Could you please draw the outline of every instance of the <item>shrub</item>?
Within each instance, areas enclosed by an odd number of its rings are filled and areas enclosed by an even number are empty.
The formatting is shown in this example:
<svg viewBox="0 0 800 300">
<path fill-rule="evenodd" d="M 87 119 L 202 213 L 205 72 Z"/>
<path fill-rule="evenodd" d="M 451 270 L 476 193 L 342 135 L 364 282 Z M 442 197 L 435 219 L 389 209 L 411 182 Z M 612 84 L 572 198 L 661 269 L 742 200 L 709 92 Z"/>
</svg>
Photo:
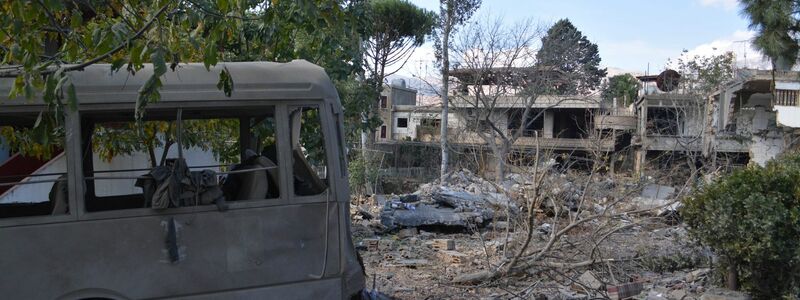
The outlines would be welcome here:
<svg viewBox="0 0 800 300">
<path fill-rule="evenodd" d="M 800 201 L 800 155 L 791 155 L 769 162 L 766 167 L 752 166 L 736 171 L 729 176 L 703 187 L 686 200 L 681 211 L 689 228 L 690 236 L 712 250 L 719 258 L 724 269 L 730 268 L 729 275 L 735 275 L 741 287 L 759 298 L 778 298 L 789 295 L 797 295 L 800 273 Z"/>
</svg>

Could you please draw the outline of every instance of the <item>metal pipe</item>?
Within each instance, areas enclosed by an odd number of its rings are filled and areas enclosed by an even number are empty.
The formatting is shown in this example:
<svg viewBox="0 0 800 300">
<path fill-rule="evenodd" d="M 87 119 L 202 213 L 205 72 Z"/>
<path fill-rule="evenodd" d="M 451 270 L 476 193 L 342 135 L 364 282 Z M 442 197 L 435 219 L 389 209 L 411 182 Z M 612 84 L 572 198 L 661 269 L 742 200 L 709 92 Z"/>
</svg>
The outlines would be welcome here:
<svg viewBox="0 0 800 300">
<path fill-rule="evenodd" d="M 68 179 L 64 178 L 58 178 L 60 179 L 44 180 L 34 180 L 21 182 L 1 183 L 0 182 L 0 187 L 11 186 L 20 185 L 31 184 L 46 183 L 50 183 L 62 181 L 66 181 Z"/>
</svg>

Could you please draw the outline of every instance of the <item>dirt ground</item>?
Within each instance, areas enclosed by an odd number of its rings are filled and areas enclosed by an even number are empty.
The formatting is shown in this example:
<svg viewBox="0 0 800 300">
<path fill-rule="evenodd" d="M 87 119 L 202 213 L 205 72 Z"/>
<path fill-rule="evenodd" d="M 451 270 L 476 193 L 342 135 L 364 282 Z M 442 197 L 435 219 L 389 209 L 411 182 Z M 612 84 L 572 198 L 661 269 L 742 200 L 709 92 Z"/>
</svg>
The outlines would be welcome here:
<svg viewBox="0 0 800 300">
<path fill-rule="evenodd" d="M 686 231 L 680 226 L 671 226 L 656 222 L 611 235 L 596 247 L 579 233 L 568 237 L 566 244 L 573 246 L 555 252 L 549 261 L 569 262 L 595 251 L 595 257 L 612 258 L 617 262 L 570 268 L 533 267 L 524 274 L 479 283 L 461 284 L 452 282 L 457 276 L 491 269 L 514 252 L 513 241 L 522 239 L 521 233 L 488 228 L 475 231 L 450 233 L 408 229 L 392 232 L 376 232 L 375 223 L 357 219 L 354 225 L 355 242 L 363 259 L 367 275 L 367 287 L 400 299 L 608 299 L 608 287 L 636 281 L 644 283 L 644 289 L 633 299 L 697 299 L 709 283 L 707 270 L 703 268 L 710 258 L 686 242 Z M 434 249 L 437 240 L 453 240 L 455 253 Z M 598 282 L 583 282 L 588 271 Z M 581 231 L 589 233 L 594 225 L 588 223 Z M 545 238 L 537 238 L 533 249 L 545 242 Z M 373 246 L 378 239 L 378 247 Z"/>
</svg>

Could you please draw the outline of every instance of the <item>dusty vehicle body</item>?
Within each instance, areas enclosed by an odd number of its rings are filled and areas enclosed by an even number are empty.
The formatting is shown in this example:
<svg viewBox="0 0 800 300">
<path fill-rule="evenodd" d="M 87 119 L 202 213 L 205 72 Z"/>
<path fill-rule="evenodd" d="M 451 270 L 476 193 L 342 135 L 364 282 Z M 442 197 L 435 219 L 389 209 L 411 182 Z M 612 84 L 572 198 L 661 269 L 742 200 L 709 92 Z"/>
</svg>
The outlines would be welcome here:
<svg viewBox="0 0 800 300">
<path fill-rule="evenodd" d="M 138 299 L 178 297 L 184 299 L 346 299 L 364 288 L 363 272 L 357 261 L 350 234 L 346 162 L 344 157 L 342 111 L 336 91 L 323 69 L 304 61 L 294 61 L 286 64 L 259 62 L 225 63 L 236 84 L 232 95 L 228 98 L 216 86 L 221 65 L 209 72 L 200 64 L 185 64 L 162 77 L 161 100 L 148 106 L 145 118 L 149 120 L 173 120 L 180 124 L 182 119 L 221 117 L 240 121 L 239 148 L 242 162 L 248 150 L 255 147 L 254 137 L 245 124 L 253 124 L 264 118 L 273 119 L 276 149 L 272 168 L 255 169 L 251 175 L 268 169 L 271 182 L 258 182 L 253 186 L 263 194 L 266 185 L 281 192 L 273 197 L 245 196 L 227 201 L 227 211 L 212 205 L 187 205 L 157 209 L 144 204 L 143 194 L 100 196 L 94 192 L 113 177 L 92 170 L 91 141 L 93 125 L 105 122 L 132 121 L 137 91 L 153 71 L 149 65 L 134 76 L 124 72 L 111 73 L 109 65 L 96 65 L 70 75 L 80 101 L 78 111 L 66 111 L 64 142 L 66 172 L 57 181 L 66 183 L 60 206 L 56 195 L 41 203 L 0 204 L 0 296 L 9 299 Z M 318 113 L 326 166 L 324 180 L 311 175 L 299 145 L 297 107 L 314 108 Z M 32 126 L 43 107 L 42 100 L 6 99 L 12 81 L 4 79 L 0 84 L 0 126 Z M 315 178 L 316 190 L 301 192 L 297 180 L 303 176 Z M 24 211 L 27 206 L 45 213 L 25 213 L 15 216 L 13 211 Z M 139 170 L 138 177 L 148 172 Z"/>
</svg>

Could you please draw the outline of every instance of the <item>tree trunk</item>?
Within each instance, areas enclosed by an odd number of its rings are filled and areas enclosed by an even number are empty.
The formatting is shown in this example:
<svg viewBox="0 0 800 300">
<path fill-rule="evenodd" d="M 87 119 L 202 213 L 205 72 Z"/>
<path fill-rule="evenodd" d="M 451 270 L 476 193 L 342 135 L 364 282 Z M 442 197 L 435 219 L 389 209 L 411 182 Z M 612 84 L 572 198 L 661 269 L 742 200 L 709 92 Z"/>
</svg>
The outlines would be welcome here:
<svg viewBox="0 0 800 300">
<path fill-rule="evenodd" d="M 442 43 L 442 99 L 441 130 L 440 136 L 441 142 L 441 156 L 440 181 L 444 182 L 446 178 L 448 163 L 448 144 L 447 140 L 448 126 L 448 91 L 449 69 L 449 36 L 451 28 L 450 21 L 450 16 L 445 16 L 449 19 L 444 21 L 444 25 Z"/>
<path fill-rule="evenodd" d="M 729 261 L 729 263 L 726 274 L 726 287 L 731 290 L 738 290 L 738 278 L 737 265 L 734 263 Z"/>
<path fill-rule="evenodd" d="M 505 177 L 506 173 L 506 166 L 505 161 L 508 156 L 509 148 L 510 148 L 504 141 L 503 144 L 498 147 L 495 156 L 496 161 L 495 162 L 496 166 L 495 167 L 495 181 L 497 184 L 501 184 Z"/>
</svg>

